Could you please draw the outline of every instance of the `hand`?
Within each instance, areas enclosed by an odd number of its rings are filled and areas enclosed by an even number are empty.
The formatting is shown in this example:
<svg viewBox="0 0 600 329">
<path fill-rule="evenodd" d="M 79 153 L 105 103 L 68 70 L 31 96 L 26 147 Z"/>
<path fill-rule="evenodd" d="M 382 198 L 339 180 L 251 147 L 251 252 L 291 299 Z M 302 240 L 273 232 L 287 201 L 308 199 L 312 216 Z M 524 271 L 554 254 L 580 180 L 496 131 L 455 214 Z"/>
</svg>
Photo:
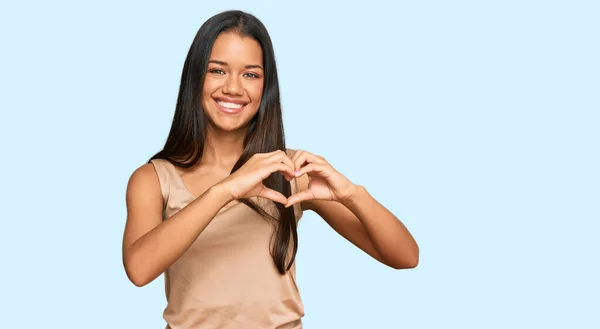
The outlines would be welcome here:
<svg viewBox="0 0 600 329">
<path fill-rule="evenodd" d="M 256 196 L 266 198 L 282 204 L 287 204 L 287 198 L 279 192 L 268 188 L 263 184 L 263 180 L 270 176 L 273 172 L 281 172 L 284 176 L 286 180 L 290 181 L 295 177 L 294 168 L 294 164 L 284 151 L 280 150 L 268 153 L 258 153 L 254 155 L 243 165 L 239 169 L 219 183 L 222 186 L 228 191 L 233 199 L 247 198 Z"/>
<path fill-rule="evenodd" d="M 351 198 L 354 194 L 357 186 L 340 173 L 333 168 L 323 157 L 315 155 L 306 151 L 297 150 L 291 158 L 297 171 L 296 178 L 307 173 L 309 181 L 308 188 L 303 191 L 290 196 L 286 205 L 288 207 L 299 202 L 310 200 L 331 200 L 339 202 L 343 202 Z"/>
</svg>

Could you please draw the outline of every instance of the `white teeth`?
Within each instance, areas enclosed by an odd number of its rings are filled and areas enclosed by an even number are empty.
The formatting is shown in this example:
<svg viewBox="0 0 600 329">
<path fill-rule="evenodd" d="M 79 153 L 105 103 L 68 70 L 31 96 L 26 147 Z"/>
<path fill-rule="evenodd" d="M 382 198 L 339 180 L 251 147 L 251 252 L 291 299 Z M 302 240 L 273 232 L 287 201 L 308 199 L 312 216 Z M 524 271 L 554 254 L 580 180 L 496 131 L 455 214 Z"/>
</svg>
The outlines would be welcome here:
<svg viewBox="0 0 600 329">
<path fill-rule="evenodd" d="M 231 109 L 238 109 L 244 106 L 241 104 L 230 103 L 228 102 L 218 101 L 218 104 L 223 107 Z"/>
</svg>

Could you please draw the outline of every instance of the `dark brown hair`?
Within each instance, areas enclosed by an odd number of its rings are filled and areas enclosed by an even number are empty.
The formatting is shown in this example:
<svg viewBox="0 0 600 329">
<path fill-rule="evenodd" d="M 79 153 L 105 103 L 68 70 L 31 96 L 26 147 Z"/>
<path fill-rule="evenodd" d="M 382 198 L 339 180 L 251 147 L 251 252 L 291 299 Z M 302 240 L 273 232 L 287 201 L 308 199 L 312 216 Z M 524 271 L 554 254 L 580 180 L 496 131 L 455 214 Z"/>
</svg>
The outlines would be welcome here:
<svg viewBox="0 0 600 329">
<path fill-rule="evenodd" d="M 277 72 L 274 51 L 270 37 L 264 25 L 253 15 L 240 11 L 226 11 L 211 17 L 199 29 L 189 50 L 184 64 L 174 116 L 170 131 L 163 149 L 150 159 L 165 159 L 180 167 L 189 168 L 199 163 L 204 149 L 206 134 L 206 118 L 201 107 L 201 98 L 204 79 L 213 45 L 218 35 L 226 31 L 233 31 L 254 39 L 261 45 L 263 56 L 264 78 L 264 88 L 258 113 L 252 118 L 244 140 L 244 150 L 231 172 L 235 172 L 256 153 L 266 153 L 278 150 L 286 151 Z M 282 204 L 276 203 L 279 218 L 274 218 L 249 199 L 239 200 L 258 212 L 276 221 L 275 239 L 271 251 L 273 259 L 278 270 L 282 274 L 289 270 L 295 259 L 298 244 L 297 227 L 293 207 L 285 208 Z M 280 192 L 288 198 L 291 194 L 291 185 L 277 172 L 270 175 L 264 182 L 265 186 Z"/>
</svg>

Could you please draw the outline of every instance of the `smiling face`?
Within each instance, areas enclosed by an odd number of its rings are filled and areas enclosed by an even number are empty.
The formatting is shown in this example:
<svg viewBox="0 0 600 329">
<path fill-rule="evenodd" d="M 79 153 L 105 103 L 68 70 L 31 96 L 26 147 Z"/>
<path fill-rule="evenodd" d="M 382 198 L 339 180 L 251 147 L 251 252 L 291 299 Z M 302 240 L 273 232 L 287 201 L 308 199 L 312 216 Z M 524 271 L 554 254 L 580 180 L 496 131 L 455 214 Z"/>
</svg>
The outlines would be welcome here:
<svg viewBox="0 0 600 329">
<path fill-rule="evenodd" d="M 263 56 L 261 46 L 256 40 L 241 35 L 235 32 L 222 32 L 215 40 L 210 57 L 202 92 L 202 107 L 208 119 L 208 123 L 212 128 L 227 131 L 234 131 L 247 128 L 251 120 L 258 111 L 261 101 L 264 83 Z"/>
</svg>

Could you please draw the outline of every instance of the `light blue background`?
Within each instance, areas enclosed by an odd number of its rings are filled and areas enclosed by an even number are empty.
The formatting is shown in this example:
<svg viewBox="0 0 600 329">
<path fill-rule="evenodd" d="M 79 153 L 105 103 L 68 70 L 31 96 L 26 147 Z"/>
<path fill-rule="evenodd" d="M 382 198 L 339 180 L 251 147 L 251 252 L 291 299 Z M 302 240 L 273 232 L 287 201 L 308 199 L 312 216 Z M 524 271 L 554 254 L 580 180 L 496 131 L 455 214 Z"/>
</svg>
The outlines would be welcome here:
<svg viewBox="0 0 600 329">
<path fill-rule="evenodd" d="M 162 277 L 141 289 L 128 282 L 121 264 L 121 242 L 125 219 L 125 188 L 130 174 L 163 146 L 171 123 L 183 62 L 196 31 L 207 18 L 225 9 L 239 8 L 257 15 L 271 32 L 278 63 L 288 147 L 305 149 L 326 157 L 339 171 L 366 188 L 405 223 L 420 244 L 421 262 L 415 270 L 395 271 L 380 264 L 341 238 L 313 213 L 306 213 L 299 227 L 298 280 L 306 310 L 304 328 L 600 328 L 599 276 L 600 128 L 599 5 L 592 1 L 418 1 L 398 3 L 371 1 L 350 5 L 323 1 L 288 4 L 283 2 L 173 2 L 169 4 L 108 2 L 26 2 L 0 5 L 0 104 L 2 223 L 0 234 L 2 294 L 0 311 L 3 328 L 163 328 L 164 289 Z"/>
</svg>

